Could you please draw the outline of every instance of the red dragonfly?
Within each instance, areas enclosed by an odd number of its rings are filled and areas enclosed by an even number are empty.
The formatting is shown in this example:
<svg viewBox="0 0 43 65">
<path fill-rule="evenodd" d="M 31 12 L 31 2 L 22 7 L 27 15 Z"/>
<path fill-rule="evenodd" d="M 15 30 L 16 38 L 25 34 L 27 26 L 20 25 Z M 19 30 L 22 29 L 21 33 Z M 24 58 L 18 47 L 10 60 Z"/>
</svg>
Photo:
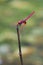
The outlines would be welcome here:
<svg viewBox="0 0 43 65">
<path fill-rule="evenodd" d="M 19 25 L 20 25 L 24 23 L 25 25 L 26 23 L 26 22 L 35 12 L 34 10 L 32 13 L 23 20 L 21 20 L 16 24 Z"/>
</svg>

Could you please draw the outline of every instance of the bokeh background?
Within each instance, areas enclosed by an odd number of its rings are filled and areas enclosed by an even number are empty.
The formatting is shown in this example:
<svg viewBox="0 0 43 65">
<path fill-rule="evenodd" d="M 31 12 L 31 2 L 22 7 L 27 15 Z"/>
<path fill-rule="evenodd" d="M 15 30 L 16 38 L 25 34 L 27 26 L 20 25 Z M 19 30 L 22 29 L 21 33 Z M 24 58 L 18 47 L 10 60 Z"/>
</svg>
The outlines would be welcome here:
<svg viewBox="0 0 43 65">
<path fill-rule="evenodd" d="M 27 16 L 33 11 L 35 11 L 35 14 L 28 20 L 26 26 L 25 24 L 23 28 L 20 28 L 20 34 L 21 42 L 22 52 L 24 65 L 43 65 L 43 0 L 0 0 L 0 65 L 20 65 L 20 61 L 18 49 L 18 41 L 17 37 L 16 26 L 15 26 L 18 21 L 25 18 Z"/>
</svg>

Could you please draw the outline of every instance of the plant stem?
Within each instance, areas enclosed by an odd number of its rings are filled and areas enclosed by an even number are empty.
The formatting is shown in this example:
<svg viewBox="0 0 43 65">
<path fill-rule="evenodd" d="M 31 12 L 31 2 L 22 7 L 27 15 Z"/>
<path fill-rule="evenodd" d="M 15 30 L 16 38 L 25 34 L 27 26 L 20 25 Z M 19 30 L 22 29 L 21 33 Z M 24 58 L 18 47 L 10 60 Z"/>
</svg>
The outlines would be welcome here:
<svg viewBox="0 0 43 65">
<path fill-rule="evenodd" d="M 23 61 L 22 54 L 21 48 L 20 37 L 19 28 L 17 24 L 17 31 L 18 41 L 19 49 L 19 53 L 20 57 L 21 65 L 23 65 Z"/>
</svg>

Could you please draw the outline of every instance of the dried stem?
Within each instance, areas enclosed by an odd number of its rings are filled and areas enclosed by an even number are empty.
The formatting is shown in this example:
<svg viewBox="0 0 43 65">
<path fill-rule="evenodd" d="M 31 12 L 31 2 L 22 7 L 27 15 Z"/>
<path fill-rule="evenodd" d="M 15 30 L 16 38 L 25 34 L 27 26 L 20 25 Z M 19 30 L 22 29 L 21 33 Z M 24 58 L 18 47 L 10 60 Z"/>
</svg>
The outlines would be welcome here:
<svg viewBox="0 0 43 65">
<path fill-rule="evenodd" d="M 19 49 L 19 53 L 20 57 L 21 65 L 23 65 L 23 60 L 22 55 L 21 46 L 20 39 L 19 28 L 17 24 L 17 29 L 18 41 Z"/>
</svg>

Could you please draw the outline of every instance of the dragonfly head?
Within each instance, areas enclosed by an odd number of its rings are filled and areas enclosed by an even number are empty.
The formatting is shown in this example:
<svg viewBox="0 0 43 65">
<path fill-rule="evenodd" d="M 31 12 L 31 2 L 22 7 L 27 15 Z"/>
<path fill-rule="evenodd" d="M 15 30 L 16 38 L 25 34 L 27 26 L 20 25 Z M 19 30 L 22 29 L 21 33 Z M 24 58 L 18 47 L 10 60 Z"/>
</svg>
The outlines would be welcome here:
<svg viewBox="0 0 43 65">
<path fill-rule="evenodd" d="M 26 24 L 26 21 L 24 20 L 20 20 L 17 24 L 17 25 Z"/>
</svg>

